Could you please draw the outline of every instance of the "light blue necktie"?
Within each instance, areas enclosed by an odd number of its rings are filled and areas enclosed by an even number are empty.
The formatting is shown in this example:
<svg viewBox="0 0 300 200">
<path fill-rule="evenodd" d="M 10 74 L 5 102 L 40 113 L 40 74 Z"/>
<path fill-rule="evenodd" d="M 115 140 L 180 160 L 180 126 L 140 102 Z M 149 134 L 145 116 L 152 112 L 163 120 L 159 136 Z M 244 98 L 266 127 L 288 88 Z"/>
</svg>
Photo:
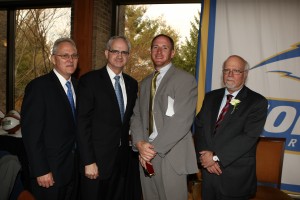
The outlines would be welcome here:
<svg viewBox="0 0 300 200">
<path fill-rule="evenodd" d="M 75 106 L 74 101 L 73 94 L 70 81 L 68 81 L 66 82 L 67 90 L 67 95 L 69 102 L 71 106 L 72 111 L 74 119 L 75 119 Z"/>
<path fill-rule="evenodd" d="M 124 110 L 124 103 L 122 91 L 120 84 L 120 76 L 116 76 L 114 77 L 115 81 L 115 91 L 117 98 L 119 106 L 121 117 L 122 122 L 123 122 Z"/>
</svg>

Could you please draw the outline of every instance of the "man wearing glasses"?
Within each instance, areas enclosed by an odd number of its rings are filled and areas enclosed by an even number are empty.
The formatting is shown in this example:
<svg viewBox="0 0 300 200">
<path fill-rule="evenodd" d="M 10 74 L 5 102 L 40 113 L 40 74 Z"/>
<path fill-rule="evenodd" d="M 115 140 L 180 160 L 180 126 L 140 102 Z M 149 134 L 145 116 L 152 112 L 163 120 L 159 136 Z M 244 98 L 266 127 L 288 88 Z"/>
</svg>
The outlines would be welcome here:
<svg viewBox="0 0 300 200">
<path fill-rule="evenodd" d="M 128 160 L 130 155 L 129 140 L 129 123 L 137 95 L 138 85 L 136 80 L 121 71 L 129 60 L 130 45 L 129 41 L 123 36 L 113 36 L 107 43 L 105 53 L 107 60 L 107 65 L 98 70 L 92 71 L 84 75 L 80 79 L 78 89 L 78 131 L 77 135 L 81 164 L 81 198 L 92 200 L 120 200 L 124 199 L 126 180 L 125 176 L 127 172 Z"/>
<path fill-rule="evenodd" d="M 75 160 L 75 139 L 76 135 L 75 126 L 76 128 L 75 109 L 75 94 L 77 82 L 71 75 L 76 71 L 78 60 L 77 49 L 74 41 L 69 38 L 61 38 L 56 40 L 53 46 L 51 58 L 54 68 L 51 72 L 33 80 L 26 86 L 21 112 L 21 126 L 23 139 L 28 159 L 29 160 L 30 174 L 32 178 L 32 192 L 37 200 L 48 200 L 77 199 L 73 195 L 74 190 Z"/>
<path fill-rule="evenodd" d="M 195 142 L 196 144 L 197 157 L 202 165 L 202 199 L 207 200 L 221 199 L 224 200 L 228 199 L 243 200 L 249 199 L 256 191 L 256 145 L 259 137 L 262 131 L 266 120 L 268 103 L 265 97 L 249 89 L 244 85 L 248 75 L 249 67 L 248 63 L 241 56 L 233 55 L 227 58 L 223 65 L 223 82 L 226 87 L 206 93 L 201 109 L 196 118 Z"/>
</svg>

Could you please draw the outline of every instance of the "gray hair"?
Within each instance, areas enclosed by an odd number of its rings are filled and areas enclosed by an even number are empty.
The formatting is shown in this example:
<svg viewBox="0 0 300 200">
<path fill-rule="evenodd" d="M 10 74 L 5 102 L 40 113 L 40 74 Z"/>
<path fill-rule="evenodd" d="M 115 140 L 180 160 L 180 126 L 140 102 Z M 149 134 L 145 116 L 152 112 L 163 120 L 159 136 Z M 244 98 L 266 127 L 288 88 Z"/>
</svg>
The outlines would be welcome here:
<svg viewBox="0 0 300 200">
<path fill-rule="evenodd" d="M 128 51 L 129 53 L 131 49 L 131 45 L 128 39 L 124 36 L 112 36 L 108 41 L 106 45 L 106 50 L 110 50 L 111 48 L 112 42 L 117 39 L 121 39 L 125 41 L 127 45 L 128 49 Z"/>
<path fill-rule="evenodd" d="M 77 50 L 75 42 L 70 38 L 64 37 L 65 38 L 60 38 L 55 41 L 53 46 L 52 49 L 52 55 L 56 54 L 57 52 L 58 47 L 61 43 L 66 42 L 70 43 L 73 47 Z"/>
<path fill-rule="evenodd" d="M 228 57 L 224 62 L 222 68 L 224 69 L 225 66 L 227 61 L 229 61 L 227 60 L 233 57 L 235 57 L 241 60 L 244 64 L 244 70 L 247 71 L 250 69 L 250 65 L 249 64 L 245 59 L 240 56 L 236 55 L 232 55 Z"/>
</svg>

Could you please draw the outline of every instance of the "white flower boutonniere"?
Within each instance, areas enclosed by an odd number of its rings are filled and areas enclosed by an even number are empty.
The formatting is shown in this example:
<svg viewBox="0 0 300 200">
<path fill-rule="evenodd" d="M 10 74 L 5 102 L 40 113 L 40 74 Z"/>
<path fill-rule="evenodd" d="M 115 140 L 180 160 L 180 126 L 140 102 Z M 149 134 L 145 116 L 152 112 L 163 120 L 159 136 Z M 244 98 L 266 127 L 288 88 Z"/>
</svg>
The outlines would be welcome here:
<svg viewBox="0 0 300 200">
<path fill-rule="evenodd" d="M 237 107 L 241 101 L 238 99 L 231 99 L 230 104 L 233 105 L 233 109 L 231 113 L 232 114 L 235 110 L 236 108 L 237 110 Z"/>
</svg>

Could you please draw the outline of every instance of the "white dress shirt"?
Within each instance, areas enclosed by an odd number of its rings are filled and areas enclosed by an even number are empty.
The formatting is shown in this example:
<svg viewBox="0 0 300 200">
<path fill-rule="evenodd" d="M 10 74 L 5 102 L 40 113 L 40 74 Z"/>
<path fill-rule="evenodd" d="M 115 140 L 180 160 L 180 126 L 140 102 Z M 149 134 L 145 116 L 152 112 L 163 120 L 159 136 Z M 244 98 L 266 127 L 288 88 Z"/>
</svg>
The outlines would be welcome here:
<svg viewBox="0 0 300 200">
<path fill-rule="evenodd" d="M 159 72 L 161 73 L 157 76 L 156 83 L 156 91 L 157 91 L 162 80 L 165 75 L 172 65 L 172 63 L 170 63 L 160 69 Z M 149 138 L 149 142 L 151 142 L 157 137 L 158 133 L 155 122 L 155 117 L 153 120 L 153 131 L 150 135 Z M 155 99 L 155 95 L 153 98 L 153 103 Z M 154 103 L 153 105 L 153 110 L 154 108 Z"/>
<path fill-rule="evenodd" d="M 217 119 L 218 119 L 221 112 L 226 103 L 227 99 L 227 95 L 230 94 L 227 89 L 225 89 L 225 93 L 223 97 L 222 102 L 220 106 L 218 115 Z M 236 99 L 235 98 L 241 89 L 237 91 L 236 91 L 230 95 L 234 96 L 232 98 L 232 99 Z"/>
<path fill-rule="evenodd" d="M 66 94 L 67 96 L 67 91 L 68 89 L 66 85 L 67 81 L 69 81 L 71 84 L 72 91 L 74 103 L 75 108 L 76 106 L 76 96 L 73 85 L 71 80 L 71 76 L 69 79 L 69 80 L 66 80 L 62 75 L 58 73 L 56 69 L 53 69 L 54 72 L 58 78 L 62 86 L 63 87 Z"/>
</svg>

